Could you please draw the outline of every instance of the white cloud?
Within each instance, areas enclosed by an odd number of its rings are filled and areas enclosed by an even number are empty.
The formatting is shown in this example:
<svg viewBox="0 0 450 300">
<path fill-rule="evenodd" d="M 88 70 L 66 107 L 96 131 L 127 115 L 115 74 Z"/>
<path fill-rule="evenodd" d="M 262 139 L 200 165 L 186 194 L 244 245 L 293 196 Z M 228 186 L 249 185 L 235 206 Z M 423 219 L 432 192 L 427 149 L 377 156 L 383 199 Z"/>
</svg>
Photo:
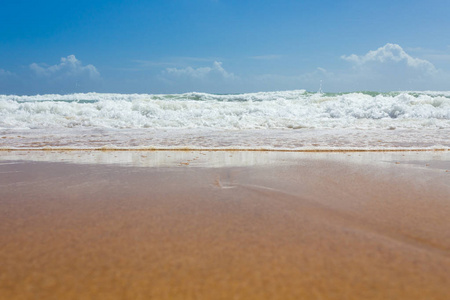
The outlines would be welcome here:
<svg viewBox="0 0 450 300">
<path fill-rule="evenodd" d="M 379 91 L 420 90 L 448 90 L 448 84 L 450 77 L 449 73 L 437 68 L 430 61 L 408 54 L 401 46 L 394 44 L 386 44 L 386 45 L 363 55 L 344 55 L 340 58 L 352 63 L 349 67 L 331 70 L 320 67 L 313 71 L 291 76 L 285 76 L 277 74 L 269 74 L 257 76 L 250 80 L 246 85 L 256 90 L 267 89 L 273 90 L 278 89 L 305 89 L 316 92 L 322 84 L 323 90 L 333 92 L 360 91 L 364 90 Z"/>
<path fill-rule="evenodd" d="M 204 67 L 193 67 L 189 66 L 184 68 L 167 68 L 161 72 L 159 79 L 160 83 L 159 87 L 172 92 L 181 92 L 196 91 L 217 93 L 228 92 L 236 89 L 236 87 L 239 83 L 238 77 L 224 69 L 222 62 L 214 61 L 212 66 Z"/>
<path fill-rule="evenodd" d="M 363 66 L 368 65 L 373 63 L 380 64 L 403 64 L 410 68 L 420 70 L 429 73 L 433 73 L 437 71 L 434 65 L 428 61 L 423 59 L 413 57 L 406 53 L 400 45 L 394 44 L 389 43 L 384 46 L 377 49 L 378 50 L 369 51 L 367 54 L 359 56 L 354 54 L 347 56 L 344 55 L 340 57 L 345 60 L 353 63 L 359 66 Z"/>
<path fill-rule="evenodd" d="M 235 75 L 226 71 L 222 66 L 222 62 L 214 61 L 212 67 L 203 67 L 195 68 L 191 67 L 183 68 L 166 68 L 163 73 L 171 77 L 178 77 L 195 79 L 199 80 L 220 79 L 234 79 Z"/>
<path fill-rule="evenodd" d="M 37 76 L 42 77 L 69 78 L 80 77 L 92 79 L 97 79 L 101 76 L 96 67 L 90 64 L 88 65 L 84 65 L 74 55 L 70 55 L 66 57 L 62 57 L 60 63 L 56 65 L 48 66 L 44 64 L 31 63 L 30 68 Z"/>
<path fill-rule="evenodd" d="M 330 81 L 336 91 L 361 90 L 387 91 L 408 90 L 444 90 L 448 89 L 448 81 L 450 78 L 450 74 L 444 70 L 436 68 L 434 64 L 427 60 L 408 53 L 399 45 L 388 43 L 382 47 L 368 52 L 364 55 L 359 55 L 353 54 L 348 56 L 344 55 L 340 58 L 352 63 L 352 68 L 343 70 L 336 72 L 337 76 Z M 408 50 L 416 54 L 424 51 L 422 48 L 414 48 Z"/>
<path fill-rule="evenodd" d="M 21 79 L 24 88 L 21 88 L 28 93 L 62 93 L 85 92 L 95 91 L 102 83 L 100 74 L 96 67 L 90 64 L 85 65 L 73 55 L 69 55 L 69 56 L 61 58 L 59 63 L 54 65 L 49 65 L 42 63 L 33 63 L 29 65 L 28 73 L 23 75 Z"/>
</svg>

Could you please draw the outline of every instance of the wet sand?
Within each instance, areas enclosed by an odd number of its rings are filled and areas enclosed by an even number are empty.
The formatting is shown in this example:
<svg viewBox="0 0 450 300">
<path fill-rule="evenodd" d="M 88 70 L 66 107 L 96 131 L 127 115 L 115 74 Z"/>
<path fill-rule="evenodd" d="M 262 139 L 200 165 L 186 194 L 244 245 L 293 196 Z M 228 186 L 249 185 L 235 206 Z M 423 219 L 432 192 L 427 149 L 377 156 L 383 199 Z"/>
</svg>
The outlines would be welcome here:
<svg viewBox="0 0 450 300">
<path fill-rule="evenodd" d="M 252 153 L 149 152 L 131 153 L 4 153 L 0 163 L 0 299 L 448 299 L 450 292 L 450 152 L 417 154 L 408 152 L 394 154 L 376 153 L 284 154 Z M 120 155 L 133 155 L 131 161 Z"/>
</svg>

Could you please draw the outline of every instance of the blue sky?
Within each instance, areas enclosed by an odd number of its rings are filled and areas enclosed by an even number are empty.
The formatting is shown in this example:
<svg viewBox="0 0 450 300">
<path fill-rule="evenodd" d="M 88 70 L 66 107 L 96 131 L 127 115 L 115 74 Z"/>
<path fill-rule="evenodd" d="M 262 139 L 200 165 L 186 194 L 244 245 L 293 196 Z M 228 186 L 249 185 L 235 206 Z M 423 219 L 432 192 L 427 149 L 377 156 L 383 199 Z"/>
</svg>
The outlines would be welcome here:
<svg viewBox="0 0 450 300">
<path fill-rule="evenodd" d="M 297 89 L 318 90 L 321 80 L 325 91 L 450 90 L 450 4 L 448 0 L 344 1 L 307 0 L 303 1 L 187 0 L 157 0 L 149 1 L 97 0 L 59 1 L 2 0 L 0 15 L 0 94 L 72 93 L 76 92 L 175 93 L 194 91 L 220 93 L 230 93 Z"/>
</svg>

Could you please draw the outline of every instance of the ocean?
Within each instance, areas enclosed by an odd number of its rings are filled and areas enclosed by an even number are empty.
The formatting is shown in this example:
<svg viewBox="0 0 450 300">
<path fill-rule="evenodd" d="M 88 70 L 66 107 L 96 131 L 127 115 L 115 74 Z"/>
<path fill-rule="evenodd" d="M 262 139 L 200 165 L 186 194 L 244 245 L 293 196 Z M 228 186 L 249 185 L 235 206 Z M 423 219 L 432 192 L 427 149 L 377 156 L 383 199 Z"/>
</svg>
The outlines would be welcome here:
<svg viewBox="0 0 450 300">
<path fill-rule="evenodd" d="M 394 92 L 386 93 L 364 92 L 342 93 L 313 93 L 302 90 L 286 91 L 220 95 L 203 93 L 165 94 L 124 94 L 84 93 L 61 95 L 56 94 L 27 96 L 0 95 L 0 149 L 6 150 L 15 149 L 94 149 L 155 150 L 159 149 L 222 150 L 276 150 L 301 151 L 358 150 L 450 150 L 450 92 Z"/>
</svg>

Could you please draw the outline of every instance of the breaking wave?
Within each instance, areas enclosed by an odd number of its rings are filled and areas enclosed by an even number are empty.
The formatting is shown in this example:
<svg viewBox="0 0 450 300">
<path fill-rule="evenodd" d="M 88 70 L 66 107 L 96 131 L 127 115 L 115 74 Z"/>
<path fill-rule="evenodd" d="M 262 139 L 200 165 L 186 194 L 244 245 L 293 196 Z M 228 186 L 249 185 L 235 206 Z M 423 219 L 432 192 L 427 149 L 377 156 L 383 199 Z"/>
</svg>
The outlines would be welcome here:
<svg viewBox="0 0 450 300">
<path fill-rule="evenodd" d="M 196 128 L 241 129 L 326 128 L 384 128 L 388 127 L 403 128 L 448 128 L 450 124 L 450 92 L 418 92 L 374 93 L 367 92 L 335 94 L 309 93 L 303 90 L 291 91 L 220 95 L 200 93 L 154 95 L 148 94 L 103 94 L 95 93 L 60 95 L 42 95 L 28 96 L 0 95 L 0 128 L 72 128 L 77 127 L 116 128 Z"/>
</svg>

